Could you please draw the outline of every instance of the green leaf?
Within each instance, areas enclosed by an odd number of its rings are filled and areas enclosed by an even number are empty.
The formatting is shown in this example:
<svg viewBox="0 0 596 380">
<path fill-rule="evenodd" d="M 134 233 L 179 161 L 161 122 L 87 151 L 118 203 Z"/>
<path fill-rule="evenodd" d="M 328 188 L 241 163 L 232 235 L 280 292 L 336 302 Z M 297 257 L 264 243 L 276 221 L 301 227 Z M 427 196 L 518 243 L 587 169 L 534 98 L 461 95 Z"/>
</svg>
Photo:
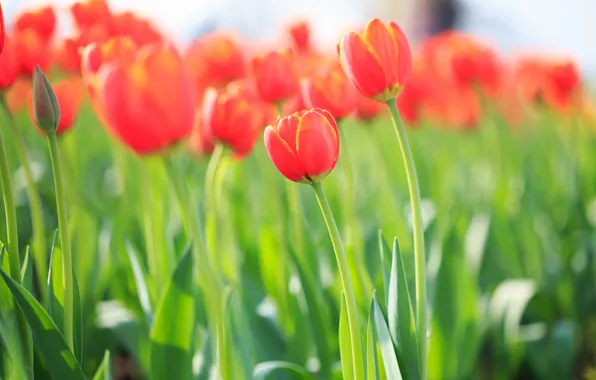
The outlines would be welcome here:
<svg viewBox="0 0 596 380">
<path fill-rule="evenodd" d="M 41 354 L 52 377 L 56 379 L 81 380 L 85 380 L 84 374 L 75 356 L 70 350 L 62 335 L 48 314 L 32 295 L 26 291 L 23 287 L 10 278 L 4 271 L 0 271 L 0 274 L 11 292 L 16 302 L 23 312 L 32 331 L 36 349 Z"/>
<path fill-rule="evenodd" d="M 62 256 L 60 247 L 55 245 L 57 241 L 55 235 L 50 257 L 50 261 L 48 277 L 48 284 L 46 306 L 46 310 L 54 322 L 58 327 L 61 333 L 63 333 L 64 310 L 64 300 Z M 83 349 L 83 327 L 82 308 L 79 288 L 77 279 L 73 267 L 72 272 L 74 289 L 73 292 L 73 314 L 74 343 L 75 355 L 81 364 L 82 363 Z"/>
<path fill-rule="evenodd" d="M 383 278 L 383 289 L 385 297 L 382 298 L 385 299 L 389 292 L 390 278 L 389 271 L 387 270 L 389 253 L 391 251 L 385 239 L 383 237 L 382 232 L 379 228 L 378 235 L 378 240 L 380 257 L 381 267 Z"/>
<path fill-rule="evenodd" d="M 354 378 L 353 356 L 347 314 L 346 306 L 346 300 L 342 291 L 341 299 L 341 303 L 339 327 L 339 343 L 340 353 L 342 372 L 345 380 L 353 380 Z"/>
<path fill-rule="evenodd" d="M 367 326 L 367 340 L 366 351 L 367 379 L 372 380 L 372 379 L 379 380 L 380 378 L 379 365 L 377 345 L 376 335 L 373 330 L 374 306 L 372 302 L 371 302 Z"/>
<path fill-rule="evenodd" d="M 1 357 L 2 364 L 0 364 L 0 379 L 5 375 L 7 379 L 22 380 L 28 380 L 23 361 L 22 350 L 15 315 L 14 313 L 7 313 L 0 316 L 0 354 L 6 354 Z"/>
<path fill-rule="evenodd" d="M 152 322 L 153 314 L 152 306 L 144 271 L 141 266 L 136 252 L 130 244 L 126 244 L 126 248 L 136 286 L 139 301 L 144 314 L 147 326 L 151 326 Z"/>
<path fill-rule="evenodd" d="M 112 380 L 112 370 L 111 366 L 110 351 L 106 350 L 102 361 L 95 374 L 93 378 L 93 380 Z"/>
<path fill-rule="evenodd" d="M 373 330 L 376 335 L 379 345 L 385 369 L 385 372 L 388 380 L 402 380 L 402 373 L 401 373 L 396 350 L 395 345 L 391 337 L 388 326 L 381 307 L 375 294 L 374 293 L 372 305 L 373 315 L 372 321 L 374 321 Z"/>
<path fill-rule="evenodd" d="M 277 371 L 280 370 L 286 371 L 298 376 L 303 379 L 313 380 L 317 379 L 310 374 L 307 370 L 300 366 L 296 364 L 288 362 L 282 361 L 270 361 L 268 362 L 263 362 L 256 365 L 253 372 L 253 380 L 264 380 L 268 379 L 268 376 Z"/>
<path fill-rule="evenodd" d="M 21 269 L 21 281 L 23 285 L 28 291 L 32 291 L 32 266 L 30 262 L 30 248 L 28 245 L 25 250 L 25 254 L 23 262 Z"/>
<path fill-rule="evenodd" d="M 420 364 L 418 354 L 418 345 L 414 313 L 402 258 L 397 239 L 394 239 L 393 246 L 391 270 L 387 299 L 389 330 L 399 352 L 399 356 L 405 365 L 408 379 L 415 380 L 420 379 Z"/>
<path fill-rule="evenodd" d="M 192 358 L 193 352 L 192 345 L 195 320 L 195 300 L 193 282 L 193 269 L 194 265 L 190 248 L 187 248 L 181 258 L 176 267 L 170 282 L 167 287 L 156 312 L 150 336 L 151 378 L 156 380 L 169 378 L 183 380 L 192 378 Z"/>
</svg>

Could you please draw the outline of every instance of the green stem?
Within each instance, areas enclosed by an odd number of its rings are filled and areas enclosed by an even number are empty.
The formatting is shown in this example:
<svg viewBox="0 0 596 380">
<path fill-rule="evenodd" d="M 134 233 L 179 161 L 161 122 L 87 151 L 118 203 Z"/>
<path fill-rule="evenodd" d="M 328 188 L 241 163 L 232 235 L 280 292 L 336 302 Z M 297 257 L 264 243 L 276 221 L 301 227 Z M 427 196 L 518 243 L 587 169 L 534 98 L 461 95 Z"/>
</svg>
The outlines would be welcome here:
<svg viewBox="0 0 596 380">
<path fill-rule="evenodd" d="M 344 294 L 346 299 L 346 308 L 352 348 L 354 372 L 354 380 L 364 379 L 363 354 L 360 334 L 358 313 L 355 295 L 349 271 L 348 263 L 342 241 L 330 207 L 321 184 L 317 182 L 312 184 L 316 194 L 318 202 L 325 220 L 332 243 L 337 261 Z"/>
<path fill-rule="evenodd" d="M 422 219 L 420 191 L 412 152 L 407 137 L 404 125 L 402 121 L 394 99 L 387 102 L 392 117 L 394 129 L 398 140 L 406 173 L 412 210 L 414 245 L 415 267 L 416 301 L 416 325 L 418 336 L 418 340 L 420 361 L 421 379 L 425 379 L 427 350 L 426 333 L 427 317 L 426 310 L 427 306 L 426 295 L 426 262 L 424 232 L 424 228 Z"/>
<path fill-rule="evenodd" d="M 74 306 L 73 270 L 67 214 L 65 188 L 56 133 L 52 133 L 47 133 L 48 142 L 55 184 L 56 198 L 58 218 L 62 255 L 62 266 L 64 282 L 64 333 L 66 341 L 70 348 L 74 353 L 73 326 L 73 304 Z"/>
<path fill-rule="evenodd" d="M 45 284 L 48 271 L 47 256 L 47 250 L 45 230 L 45 225 L 41 200 L 36 187 L 30 161 L 27 153 L 25 140 L 17 126 L 10 110 L 7 105 L 4 97 L 0 96 L 0 105 L 6 117 L 8 126 L 14 138 L 14 145 L 19 160 L 22 166 L 25 177 L 27 194 L 29 202 L 33 233 L 33 257 L 34 257 L 40 284 Z M 40 286 L 39 290 L 43 298 L 45 295 L 45 286 Z"/>
<path fill-rule="evenodd" d="M 7 242 L 9 263 L 10 275 L 13 280 L 20 284 L 22 282 L 21 273 L 19 251 L 18 236 L 17 217 L 10 171 L 6 149 L 2 132 L 0 130 L 0 175 L 5 209 L 7 236 Z M 33 379 L 33 351 L 32 338 L 26 321 L 21 309 L 15 306 L 15 309 L 20 338 L 22 345 L 24 363 L 27 366 L 29 377 Z"/>
<path fill-rule="evenodd" d="M 304 241 L 304 236 L 303 232 L 301 206 L 298 184 L 290 181 L 285 181 L 287 193 L 289 200 L 290 211 L 292 218 L 292 225 L 294 241 L 294 246 L 299 256 L 303 255 L 305 254 Z"/>
</svg>

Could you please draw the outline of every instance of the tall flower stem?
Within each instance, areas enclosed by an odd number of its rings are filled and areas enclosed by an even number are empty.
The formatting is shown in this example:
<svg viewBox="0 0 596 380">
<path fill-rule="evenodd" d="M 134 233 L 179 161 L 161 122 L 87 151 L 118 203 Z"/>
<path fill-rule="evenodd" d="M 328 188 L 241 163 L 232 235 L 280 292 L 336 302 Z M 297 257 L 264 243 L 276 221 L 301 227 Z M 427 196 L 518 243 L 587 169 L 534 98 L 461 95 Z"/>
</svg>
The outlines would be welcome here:
<svg viewBox="0 0 596 380">
<path fill-rule="evenodd" d="M 352 348 L 354 373 L 355 380 L 363 379 L 364 374 L 362 345 L 360 335 L 358 312 L 354 291 L 349 271 L 348 263 L 341 237 L 328 202 L 321 184 L 317 182 L 312 184 L 315 191 L 319 205 L 327 226 L 334 250 L 339 270 L 343 290 L 346 300 L 346 308 Z"/>
<path fill-rule="evenodd" d="M 212 154 L 208 164 L 207 169 L 205 176 L 205 193 L 207 206 L 210 213 L 216 213 L 216 193 L 215 195 L 216 187 L 216 176 L 219 165 L 222 159 L 225 147 L 222 143 L 217 144 Z"/>
<path fill-rule="evenodd" d="M 74 303 L 73 282 L 73 269 L 68 224 L 64 183 L 63 174 L 57 139 L 55 132 L 48 132 L 47 136 L 54 178 L 56 195 L 57 209 L 62 255 L 62 266 L 64 282 L 64 334 L 68 345 L 72 351 L 74 347 L 73 332 L 73 307 Z"/>
<path fill-rule="evenodd" d="M 426 295 L 426 256 L 425 251 L 424 228 L 422 219 L 420 191 L 412 152 L 407 137 L 404 125 L 396 105 L 395 99 L 392 99 L 387 102 L 392 118 L 394 128 L 400 148 L 402 158 L 406 173 L 411 204 L 412 212 L 415 265 L 416 303 L 416 324 L 420 354 L 421 378 L 425 380 L 426 358 L 426 333 L 427 315 L 426 310 L 427 306 Z"/>
<path fill-rule="evenodd" d="M 18 283 L 22 283 L 18 236 L 18 230 L 16 210 L 7 153 L 2 132 L 0 130 L 0 176 L 5 209 L 7 236 L 7 243 L 10 275 L 12 279 Z M 31 378 L 33 377 L 33 351 L 32 338 L 25 318 L 20 308 L 15 305 L 15 309 L 20 338 L 22 345 L 24 363 L 27 367 Z"/>
<path fill-rule="evenodd" d="M 48 270 L 47 259 L 47 248 L 45 231 L 45 225 L 41 200 L 36 187 L 30 160 L 27 153 L 25 140 L 18 127 L 10 110 L 7 105 L 4 97 L 0 96 L 0 105 L 7 119 L 7 124 L 14 139 L 14 145 L 19 160 L 22 166 L 25 178 L 27 195 L 29 202 L 33 232 L 33 255 L 37 269 L 40 284 L 45 284 Z M 39 290 L 43 297 L 45 294 L 45 287 L 40 285 Z"/>
</svg>

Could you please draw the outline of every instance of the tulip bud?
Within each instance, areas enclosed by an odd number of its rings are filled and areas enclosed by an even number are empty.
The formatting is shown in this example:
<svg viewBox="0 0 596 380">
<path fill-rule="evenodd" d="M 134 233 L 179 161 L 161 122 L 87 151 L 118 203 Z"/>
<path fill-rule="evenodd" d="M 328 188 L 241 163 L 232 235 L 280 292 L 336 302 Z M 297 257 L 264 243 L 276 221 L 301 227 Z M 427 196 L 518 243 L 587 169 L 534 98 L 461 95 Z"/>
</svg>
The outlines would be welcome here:
<svg viewBox="0 0 596 380">
<path fill-rule="evenodd" d="M 54 91 L 49 81 L 37 64 L 34 69 L 33 78 L 32 99 L 33 111 L 35 120 L 39 128 L 43 130 L 46 134 L 50 133 L 54 133 L 57 129 L 60 118 L 60 107 Z"/>
</svg>

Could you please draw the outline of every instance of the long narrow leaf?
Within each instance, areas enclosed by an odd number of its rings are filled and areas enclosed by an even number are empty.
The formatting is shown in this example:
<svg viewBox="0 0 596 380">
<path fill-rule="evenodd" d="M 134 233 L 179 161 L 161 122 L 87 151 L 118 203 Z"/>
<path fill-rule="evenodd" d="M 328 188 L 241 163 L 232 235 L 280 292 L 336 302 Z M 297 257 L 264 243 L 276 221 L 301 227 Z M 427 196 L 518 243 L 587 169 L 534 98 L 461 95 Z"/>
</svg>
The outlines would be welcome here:
<svg viewBox="0 0 596 380">
<path fill-rule="evenodd" d="M 156 311 L 150 336 L 151 378 L 156 380 L 169 378 L 183 380 L 192 378 L 192 357 L 193 353 L 192 344 L 195 319 L 195 300 L 193 286 L 193 260 L 189 249 L 187 249 L 178 263 L 171 280 L 166 289 L 160 304 Z"/>
<path fill-rule="evenodd" d="M 311 380 L 315 380 L 316 378 L 310 374 L 307 370 L 300 366 L 293 363 L 281 361 L 271 361 L 269 362 L 263 362 L 256 365 L 253 374 L 253 380 L 264 380 L 268 379 L 268 376 L 277 371 L 286 371 L 292 373 L 297 376 L 303 379 Z"/>
<path fill-rule="evenodd" d="M 388 380 L 401 380 L 403 379 L 399 364 L 395 346 L 390 334 L 382 309 L 375 294 L 373 297 L 373 309 L 374 331 L 380 347 L 386 374 Z"/>
<path fill-rule="evenodd" d="M 0 271 L 0 275 L 10 290 L 15 300 L 23 312 L 32 331 L 36 349 L 38 350 L 43 358 L 50 373 L 54 379 L 85 380 L 84 374 L 74 354 L 70 350 L 62 335 L 48 314 L 32 295 L 26 291 L 23 287 L 10 278 L 4 271 Z"/>
</svg>

